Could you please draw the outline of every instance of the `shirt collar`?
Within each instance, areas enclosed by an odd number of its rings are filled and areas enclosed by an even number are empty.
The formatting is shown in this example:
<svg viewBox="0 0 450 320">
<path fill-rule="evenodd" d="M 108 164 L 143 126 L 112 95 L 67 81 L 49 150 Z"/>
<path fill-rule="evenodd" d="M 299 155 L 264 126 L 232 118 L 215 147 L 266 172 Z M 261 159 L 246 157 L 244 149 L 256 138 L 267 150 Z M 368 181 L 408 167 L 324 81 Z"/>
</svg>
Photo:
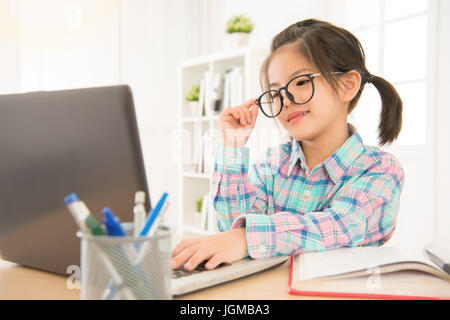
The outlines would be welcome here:
<svg viewBox="0 0 450 320">
<path fill-rule="evenodd" d="M 307 168 L 304 154 L 299 141 L 298 141 L 294 139 L 292 142 L 292 150 L 291 155 L 289 161 L 289 166 L 287 176 L 288 177 L 291 175 L 292 171 L 297 163 L 298 161 L 303 170 L 306 170 Z"/>
<path fill-rule="evenodd" d="M 358 133 L 353 125 L 349 123 L 348 128 L 350 137 L 328 158 L 318 166 L 323 165 L 332 181 L 336 184 L 346 171 L 363 152 L 365 150 L 361 136 Z M 305 158 L 300 142 L 296 140 L 292 140 L 292 150 L 290 158 L 287 176 L 289 177 L 298 161 L 301 167 L 305 170 L 307 169 Z"/>
</svg>

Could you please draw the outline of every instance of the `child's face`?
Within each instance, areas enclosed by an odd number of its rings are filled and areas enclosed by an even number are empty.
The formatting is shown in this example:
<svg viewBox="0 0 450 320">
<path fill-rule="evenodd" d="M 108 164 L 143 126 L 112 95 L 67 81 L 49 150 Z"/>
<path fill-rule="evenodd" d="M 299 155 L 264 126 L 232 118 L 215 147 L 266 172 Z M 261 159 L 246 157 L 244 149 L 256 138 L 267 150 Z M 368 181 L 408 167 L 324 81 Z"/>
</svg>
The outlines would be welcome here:
<svg viewBox="0 0 450 320">
<path fill-rule="evenodd" d="M 281 112 L 278 116 L 279 121 L 295 140 L 301 141 L 312 140 L 316 139 L 324 133 L 335 128 L 337 123 L 341 121 L 347 121 L 347 111 L 345 105 L 323 76 L 318 76 L 313 79 L 314 85 L 314 94 L 311 100 L 305 104 L 299 105 L 293 103 L 288 99 L 284 90 L 282 90 L 281 94 L 283 98 L 283 107 Z M 269 89 L 278 89 L 297 75 L 320 72 L 310 64 L 297 49 L 289 46 L 285 46 L 278 51 L 273 57 L 268 67 L 268 74 L 269 84 L 275 84 Z M 289 122 L 288 118 L 291 113 L 300 111 L 308 111 L 307 115 Z M 300 69 L 305 69 L 300 72 L 292 76 L 292 73 Z"/>
</svg>

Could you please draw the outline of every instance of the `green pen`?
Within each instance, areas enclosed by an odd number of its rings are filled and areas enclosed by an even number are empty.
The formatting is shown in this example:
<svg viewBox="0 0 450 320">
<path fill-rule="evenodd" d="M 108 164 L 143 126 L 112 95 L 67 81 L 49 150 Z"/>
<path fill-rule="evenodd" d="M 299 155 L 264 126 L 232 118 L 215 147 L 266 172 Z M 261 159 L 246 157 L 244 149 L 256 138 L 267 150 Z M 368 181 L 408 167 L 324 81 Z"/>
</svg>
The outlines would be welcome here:
<svg viewBox="0 0 450 320">
<path fill-rule="evenodd" d="M 91 233 L 95 235 L 106 235 L 106 234 L 97 220 L 91 213 L 87 207 L 84 202 L 80 201 L 78 197 L 75 193 L 72 193 L 64 199 L 66 205 L 79 226 L 82 231 Z"/>
</svg>

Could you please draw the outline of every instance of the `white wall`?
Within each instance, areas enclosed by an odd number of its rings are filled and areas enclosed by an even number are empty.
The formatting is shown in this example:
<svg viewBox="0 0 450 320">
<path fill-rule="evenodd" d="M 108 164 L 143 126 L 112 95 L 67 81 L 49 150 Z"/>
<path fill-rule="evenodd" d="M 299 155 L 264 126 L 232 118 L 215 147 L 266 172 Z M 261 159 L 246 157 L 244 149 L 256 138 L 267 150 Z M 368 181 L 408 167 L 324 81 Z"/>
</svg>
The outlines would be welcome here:
<svg viewBox="0 0 450 320">
<path fill-rule="evenodd" d="M 120 22 L 121 27 L 120 38 L 120 73 L 121 82 L 128 84 L 132 87 L 140 133 L 152 204 L 156 204 L 162 192 L 166 191 L 170 194 L 171 205 L 168 216 L 175 218 L 175 214 L 178 210 L 178 173 L 176 165 L 171 161 L 172 147 L 172 136 L 178 126 L 177 91 L 177 63 L 186 57 L 200 54 L 201 44 L 199 34 L 199 16 L 201 12 L 201 2 L 194 0 L 121 0 L 120 5 L 121 9 Z"/>
<path fill-rule="evenodd" d="M 438 41 L 437 64 L 438 66 L 436 95 L 436 134 L 437 138 L 436 145 L 436 177 L 437 181 L 436 190 L 436 199 L 437 219 L 436 223 L 437 237 L 446 241 L 446 243 L 450 243 L 450 205 L 449 201 L 450 191 L 450 127 L 448 123 L 450 119 L 450 76 L 450 63 L 449 59 L 450 55 L 450 39 L 449 35 L 450 29 L 450 1 L 444 0 L 439 0 L 438 35 Z"/>
<path fill-rule="evenodd" d="M 51 90 L 81 87 L 97 86 L 113 84 L 119 82 L 118 35 L 119 30 L 118 19 L 118 0 L 76 0 L 71 1 L 49 0 L 20 0 L 8 2 L 17 6 L 17 10 L 19 61 L 19 71 L 20 91 Z"/>
</svg>

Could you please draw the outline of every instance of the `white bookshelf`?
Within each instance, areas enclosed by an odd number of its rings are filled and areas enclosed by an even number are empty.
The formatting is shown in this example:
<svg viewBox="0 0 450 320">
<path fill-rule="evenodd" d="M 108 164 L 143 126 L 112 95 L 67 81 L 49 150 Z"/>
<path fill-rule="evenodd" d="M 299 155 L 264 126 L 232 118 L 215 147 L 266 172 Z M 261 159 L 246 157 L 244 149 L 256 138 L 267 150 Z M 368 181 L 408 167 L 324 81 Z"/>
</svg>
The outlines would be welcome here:
<svg viewBox="0 0 450 320">
<path fill-rule="evenodd" d="M 219 130 L 218 120 L 220 112 L 199 117 L 192 117 L 185 97 L 188 90 L 193 84 L 199 84 L 205 72 L 209 70 L 213 75 L 217 73 L 221 74 L 234 67 L 239 67 L 242 71 L 243 79 L 242 84 L 243 102 L 250 98 L 260 94 L 259 79 L 260 67 L 269 50 L 253 47 L 244 47 L 192 58 L 181 62 L 178 66 L 178 90 L 179 130 L 184 133 L 183 138 L 183 160 L 179 167 L 179 211 L 176 219 L 178 234 L 195 236 L 213 234 L 218 232 L 214 209 L 211 198 L 212 186 L 212 171 L 214 167 L 214 154 L 209 157 L 210 172 L 195 171 L 196 167 L 194 162 L 195 146 L 206 133 L 212 133 L 213 137 L 208 143 L 203 143 L 204 147 L 208 146 L 210 150 L 214 150 L 222 138 L 218 136 Z M 209 193 L 208 202 L 208 228 L 200 228 L 195 219 L 196 201 L 207 193 Z"/>
</svg>

